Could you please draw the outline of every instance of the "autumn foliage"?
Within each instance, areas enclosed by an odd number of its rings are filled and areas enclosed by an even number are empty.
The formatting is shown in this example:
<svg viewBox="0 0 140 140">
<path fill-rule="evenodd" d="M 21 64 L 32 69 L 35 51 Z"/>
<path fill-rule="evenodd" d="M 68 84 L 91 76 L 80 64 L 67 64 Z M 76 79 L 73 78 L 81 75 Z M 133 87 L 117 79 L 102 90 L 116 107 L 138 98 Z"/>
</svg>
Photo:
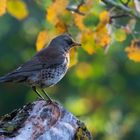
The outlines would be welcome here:
<svg viewBox="0 0 140 140">
<path fill-rule="evenodd" d="M 137 125 L 138 116 L 137 118 L 135 112 L 140 113 L 139 94 L 139 74 L 140 69 L 139 65 L 140 61 L 140 0 L 27 0 L 0 0 L 0 23 L 2 22 L 0 29 L 0 35 L 1 43 L 6 37 L 6 41 L 0 46 L 8 45 L 13 49 L 5 48 L 1 52 L 5 51 L 6 52 L 0 62 L 0 65 L 3 66 L 3 72 L 13 68 L 11 64 L 5 65 L 5 62 L 12 60 L 17 64 L 17 58 L 14 59 L 14 55 L 10 56 L 7 52 L 18 51 L 21 53 L 21 60 L 25 61 L 30 58 L 34 54 L 33 50 L 39 51 L 43 48 L 47 46 L 51 39 L 58 35 L 66 32 L 71 34 L 76 41 L 81 42 L 82 46 L 81 48 L 75 48 L 71 50 L 70 56 L 71 60 L 70 65 L 71 69 L 67 79 L 58 86 L 54 87 L 51 92 L 55 94 L 60 91 L 61 94 L 64 92 L 66 95 L 56 95 L 66 101 L 65 106 L 77 115 L 83 115 L 82 117 L 86 120 L 88 127 L 92 130 L 93 134 L 100 132 L 101 137 L 103 134 L 105 140 L 128 140 L 128 138 L 121 137 L 123 134 L 127 136 L 128 131 L 133 130 L 134 125 Z M 20 28 L 19 33 L 17 33 L 18 29 L 15 26 L 20 24 Z M 13 26 L 15 30 L 10 30 Z M 23 50 L 18 48 L 23 46 Z M 138 125 L 135 129 L 136 131 L 139 127 Z M 11 24 L 11 21 L 17 24 Z M 6 23 L 2 21 L 6 19 Z M 123 126 L 119 126 L 121 122 Z M 80 96 L 78 99 L 78 93 Z M 129 138 L 133 140 L 135 138 Z"/>
<path fill-rule="evenodd" d="M 50 3 L 49 6 L 46 6 L 46 20 L 52 25 L 51 29 L 45 29 L 39 32 L 38 35 L 36 45 L 37 51 L 41 50 L 44 46 L 51 39 L 52 35 L 55 35 L 60 34 L 65 32 L 69 32 L 70 34 L 70 30 L 71 26 L 75 26 L 75 27 L 78 32 L 74 34 L 76 35 L 75 36 L 78 40 L 82 42 L 83 49 L 89 54 L 91 55 L 97 52 L 98 48 L 102 48 L 105 50 L 111 46 L 112 42 L 116 41 L 123 42 L 127 39 L 127 36 L 134 33 L 136 21 L 134 18 L 132 23 L 132 17 L 128 17 L 130 18 L 124 26 L 115 25 L 114 23 L 117 22 L 117 9 L 116 11 L 110 8 L 111 9 L 106 9 L 105 5 L 102 3 L 105 1 L 91 0 L 83 1 L 81 0 L 74 3 L 74 1 L 62 0 L 55 0 Z M 0 14 L 1 16 L 5 14 L 6 12 L 10 14 L 12 16 L 19 20 L 22 20 L 28 17 L 29 13 L 26 3 L 22 0 L 1 0 L 0 3 Z M 132 52 L 133 55 L 130 55 L 131 51 L 129 48 L 129 52 L 128 57 L 136 62 L 140 62 L 140 58 L 139 53 L 135 54 Z M 139 10 L 139 7 L 134 4 L 139 4 L 137 0 L 137 3 L 133 2 L 128 3 L 131 9 L 132 8 L 136 8 L 136 10 Z M 40 1 L 40 3 L 42 2 L 44 1 Z M 128 49 L 126 49 L 127 51 L 128 53 Z M 76 62 L 76 60 L 72 61 Z M 74 53 L 71 54 L 75 55 Z"/>
</svg>

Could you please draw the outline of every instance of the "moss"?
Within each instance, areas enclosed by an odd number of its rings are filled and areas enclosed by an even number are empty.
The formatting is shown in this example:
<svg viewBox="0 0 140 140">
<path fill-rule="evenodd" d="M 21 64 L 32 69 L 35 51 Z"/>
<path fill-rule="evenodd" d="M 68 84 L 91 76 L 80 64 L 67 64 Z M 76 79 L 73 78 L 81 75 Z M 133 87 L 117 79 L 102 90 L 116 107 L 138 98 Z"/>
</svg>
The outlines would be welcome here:
<svg viewBox="0 0 140 140">
<path fill-rule="evenodd" d="M 79 126 L 76 132 L 75 136 L 75 140 L 92 140 L 91 134 L 90 133 L 87 129 L 84 123 L 80 121 L 77 121 L 78 126 Z"/>
<path fill-rule="evenodd" d="M 34 104 L 30 104 L 30 103 L 21 108 L 13 111 L 12 112 L 1 117 L 0 118 L 0 135 L 12 136 L 16 134 L 16 129 L 17 131 L 20 127 L 21 128 L 22 125 L 28 116 L 29 115 L 29 111 L 26 110 L 31 110 L 33 105 Z"/>
</svg>

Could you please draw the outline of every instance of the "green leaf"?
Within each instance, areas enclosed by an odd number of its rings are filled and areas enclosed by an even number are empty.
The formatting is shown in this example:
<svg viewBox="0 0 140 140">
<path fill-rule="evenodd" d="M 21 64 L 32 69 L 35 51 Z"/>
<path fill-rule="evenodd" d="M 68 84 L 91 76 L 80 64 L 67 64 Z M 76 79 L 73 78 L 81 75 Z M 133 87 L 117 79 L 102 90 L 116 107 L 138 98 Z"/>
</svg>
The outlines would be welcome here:
<svg viewBox="0 0 140 140">
<path fill-rule="evenodd" d="M 90 14 L 88 15 L 84 18 L 83 23 L 84 23 L 86 27 L 94 27 L 98 25 L 99 21 L 99 17 L 98 17 L 93 14 Z"/>
<path fill-rule="evenodd" d="M 120 42 L 124 41 L 124 39 L 125 41 L 127 36 L 125 30 L 123 29 L 117 29 L 114 33 L 114 39 Z"/>
</svg>

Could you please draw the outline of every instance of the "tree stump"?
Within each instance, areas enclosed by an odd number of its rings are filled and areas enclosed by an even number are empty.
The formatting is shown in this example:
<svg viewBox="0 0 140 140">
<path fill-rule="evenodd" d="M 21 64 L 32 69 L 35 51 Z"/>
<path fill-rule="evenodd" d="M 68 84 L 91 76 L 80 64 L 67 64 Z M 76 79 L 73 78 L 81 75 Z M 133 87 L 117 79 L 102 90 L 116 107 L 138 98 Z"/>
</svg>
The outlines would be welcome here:
<svg viewBox="0 0 140 140">
<path fill-rule="evenodd" d="M 63 106 L 56 102 L 51 103 L 47 101 L 43 100 L 37 100 L 22 107 L 22 108 L 15 110 L 9 114 L 3 115 L 0 119 L 0 140 L 92 140 L 91 135 L 89 131 L 87 129 L 84 123 L 82 122 L 72 114 L 62 107 Z"/>
</svg>

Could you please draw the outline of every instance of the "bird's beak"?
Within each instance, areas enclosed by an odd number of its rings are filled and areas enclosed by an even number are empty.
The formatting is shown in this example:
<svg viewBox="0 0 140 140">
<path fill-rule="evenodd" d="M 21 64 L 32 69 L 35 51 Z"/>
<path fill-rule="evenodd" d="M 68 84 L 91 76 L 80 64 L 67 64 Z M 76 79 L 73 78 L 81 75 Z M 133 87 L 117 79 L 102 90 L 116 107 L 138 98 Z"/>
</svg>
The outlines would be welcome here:
<svg viewBox="0 0 140 140">
<path fill-rule="evenodd" d="M 77 42 L 73 42 L 72 46 L 81 46 L 81 44 Z"/>
</svg>

